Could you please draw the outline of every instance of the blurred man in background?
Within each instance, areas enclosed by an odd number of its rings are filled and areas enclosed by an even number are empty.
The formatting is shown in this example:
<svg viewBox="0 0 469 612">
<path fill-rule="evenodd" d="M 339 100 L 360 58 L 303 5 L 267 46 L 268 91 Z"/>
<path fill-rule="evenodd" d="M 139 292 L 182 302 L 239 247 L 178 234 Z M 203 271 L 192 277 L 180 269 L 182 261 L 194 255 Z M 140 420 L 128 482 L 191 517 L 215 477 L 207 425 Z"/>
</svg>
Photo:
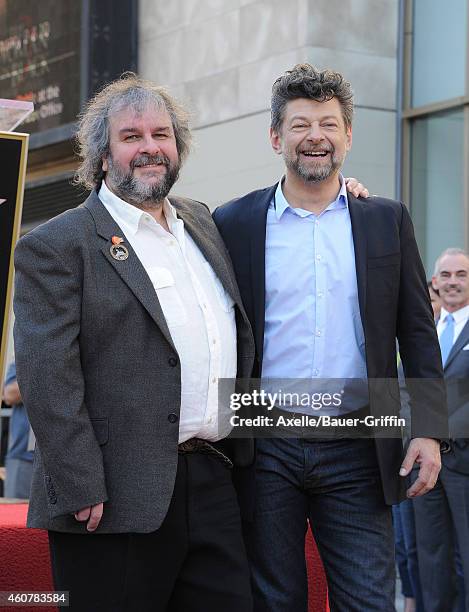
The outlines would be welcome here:
<svg viewBox="0 0 469 612">
<path fill-rule="evenodd" d="M 2 399 L 7 405 L 12 407 L 12 412 L 9 423 L 8 449 L 5 460 L 6 474 L 4 496 L 9 498 L 24 499 L 29 499 L 31 483 L 34 452 L 29 450 L 30 426 L 26 410 L 22 400 L 16 376 L 16 367 L 14 362 L 8 366 L 3 391 Z"/>
<path fill-rule="evenodd" d="M 414 500 L 419 564 L 425 612 L 447 612 L 453 610 L 457 597 L 455 555 L 455 544 L 459 551 L 460 569 L 462 576 L 459 587 L 462 592 L 461 584 L 469 584 L 469 395 L 467 387 L 469 375 L 469 257 L 463 249 L 449 248 L 442 253 L 436 262 L 432 283 L 441 301 L 441 310 L 437 327 L 447 389 L 450 437 L 450 441 L 442 446 L 442 468 L 434 489 L 424 497 Z M 466 588 L 464 609 L 469 610 L 469 592 Z"/>
</svg>

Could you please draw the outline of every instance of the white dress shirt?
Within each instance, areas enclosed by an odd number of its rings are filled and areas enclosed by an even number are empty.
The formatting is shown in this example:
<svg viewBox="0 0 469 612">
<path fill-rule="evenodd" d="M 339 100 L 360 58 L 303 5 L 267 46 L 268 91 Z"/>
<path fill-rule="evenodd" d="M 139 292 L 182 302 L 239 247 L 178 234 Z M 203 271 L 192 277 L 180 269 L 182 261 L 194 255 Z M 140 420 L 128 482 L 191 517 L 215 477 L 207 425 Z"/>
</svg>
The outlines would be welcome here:
<svg viewBox="0 0 469 612">
<path fill-rule="evenodd" d="M 461 332 L 465 325 L 469 317 L 469 305 L 468 305 L 452 313 L 454 320 L 454 327 L 453 346 Z M 449 313 L 442 307 L 440 315 L 437 326 L 438 339 L 447 325 L 446 318 Z"/>
<path fill-rule="evenodd" d="M 179 435 L 179 443 L 194 437 L 215 441 L 228 435 L 230 428 L 228 418 L 219 419 L 218 400 L 218 378 L 236 378 L 237 361 L 234 304 L 211 267 L 185 229 L 183 220 L 178 217 L 174 208 L 166 198 L 162 209 L 171 233 L 166 231 L 151 215 L 124 201 L 111 192 L 103 180 L 98 197 L 122 230 L 124 241 L 128 241 L 137 255 L 153 284 L 181 363 L 181 397 Z"/>
</svg>

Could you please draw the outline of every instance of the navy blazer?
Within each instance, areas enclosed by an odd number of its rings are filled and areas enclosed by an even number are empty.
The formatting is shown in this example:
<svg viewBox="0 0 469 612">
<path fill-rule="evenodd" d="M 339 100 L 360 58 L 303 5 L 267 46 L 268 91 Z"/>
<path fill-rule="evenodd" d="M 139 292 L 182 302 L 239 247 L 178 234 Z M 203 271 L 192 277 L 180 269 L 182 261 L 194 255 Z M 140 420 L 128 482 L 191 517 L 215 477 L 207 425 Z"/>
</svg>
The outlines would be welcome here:
<svg viewBox="0 0 469 612">
<path fill-rule="evenodd" d="M 455 342 L 448 356 L 444 369 L 448 401 L 450 448 L 449 452 L 442 454 L 442 462 L 449 469 L 469 475 L 469 350 L 464 350 L 465 346 L 469 345 L 469 320 Z"/>
<path fill-rule="evenodd" d="M 403 203 L 378 197 L 363 199 L 347 194 L 353 234 L 360 311 L 365 337 L 371 413 L 375 415 L 398 415 L 400 406 L 399 388 L 397 378 L 396 336 L 399 342 L 400 352 L 407 379 L 426 379 L 425 384 L 408 384 L 412 402 L 412 437 L 446 437 L 448 428 L 446 402 L 440 352 L 426 281 L 425 272 L 420 258 L 409 213 Z M 262 365 L 265 315 L 265 251 L 267 210 L 278 185 L 273 185 L 228 202 L 214 212 L 213 217 L 231 256 L 243 302 L 254 332 L 256 347 L 254 376 L 260 376 Z M 398 475 L 403 457 L 402 441 L 393 432 L 394 437 L 375 439 L 385 499 L 388 504 L 397 503 L 405 497 L 406 481 Z"/>
</svg>

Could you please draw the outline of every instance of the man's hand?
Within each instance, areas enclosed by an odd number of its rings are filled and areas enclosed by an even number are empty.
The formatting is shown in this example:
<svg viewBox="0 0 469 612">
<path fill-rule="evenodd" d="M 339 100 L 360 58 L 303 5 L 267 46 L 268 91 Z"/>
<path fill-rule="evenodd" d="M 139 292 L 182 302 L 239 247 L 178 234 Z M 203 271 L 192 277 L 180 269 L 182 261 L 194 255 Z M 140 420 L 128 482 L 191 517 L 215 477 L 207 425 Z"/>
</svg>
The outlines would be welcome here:
<svg viewBox="0 0 469 612">
<path fill-rule="evenodd" d="M 347 191 L 352 193 L 356 197 L 361 197 L 368 198 L 369 194 L 368 188 L 367 190 L 362 183 L 358 182 L 358 180 L 352 177 L 344 178 L 347 190 Z"/>
<path fill-rule="evenodd" d="M 435 486 L 441 467 L 440 445 L 438 441 L 431 438 L 414 438 L 410 443 L 406 455 L 399 472 L 400 476 L 406 476 L 410 473 L 415 461 L 420 465 L 418 478 L 407 491 L 407 496 L 411 498 L 423 495 L 429 491 Z"/>
<path fill-rule="evenodd" d="M 22 400 L 21 395 L 17 381 L 15 380 L 5 386 L 2 395 L 2 399 L 7 405 L 12 406 L 21 403 Z"/>
<path fill-rule="evenodd" d="M 74 516 L 76 520 L 81 522 L 88 521 L 87 526 L 87 530 L 91 532 L 96 530 L 99 524 L 103 514 L 103 502 L 98 504 L 84 508 L 76 512 Z"/>
</svg>

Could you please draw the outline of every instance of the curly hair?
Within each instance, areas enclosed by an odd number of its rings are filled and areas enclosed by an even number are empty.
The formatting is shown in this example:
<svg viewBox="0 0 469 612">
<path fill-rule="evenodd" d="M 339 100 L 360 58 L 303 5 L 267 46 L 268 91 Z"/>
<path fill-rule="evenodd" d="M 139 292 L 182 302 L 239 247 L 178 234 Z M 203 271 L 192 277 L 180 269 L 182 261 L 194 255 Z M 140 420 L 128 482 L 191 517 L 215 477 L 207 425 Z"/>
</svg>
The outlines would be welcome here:
<svg viewBox="0 0 469 612">
<path fill-rule="evenodd" d="M 339 73 L 328 69 L 320 70 L 309 64 L 296 64 L 292 69 L 287 71 L 275 81 L 272 88 L 271 107 L 271 129 L 278 133 L 281 128 L 284 118 L 286 105 L 289 101 L 300 98 L 305 98 L 321 102 L 337 98 L 341 106 L 343 118 L 346 128 L 351 127 L 353 115 L 353 93 L 350 83 Z"/>
<path fill-rule="evenodd" d="M 171 119 L 176 141 L 176 146 L 181 164 L 186 159 L 191 147 L 192 138 L 189 126 L 189 113 L 163 88 L 149 81 L 139 78 L 136 74 L 129 72 L 107 85 L 88 102 L 84 111 L 80 116 L 77 134 L 78 152 L 82 160 L 75 175 L 74 183 L 91 189 L 99 185 L 104 175 L 102 168 L 102 158 L 109 154 L 109 118 L 115 113 L 127 108 L 132 108 L 138 113 L 153 105 L 157 108 L 166 110 Z"/>
</svg>

